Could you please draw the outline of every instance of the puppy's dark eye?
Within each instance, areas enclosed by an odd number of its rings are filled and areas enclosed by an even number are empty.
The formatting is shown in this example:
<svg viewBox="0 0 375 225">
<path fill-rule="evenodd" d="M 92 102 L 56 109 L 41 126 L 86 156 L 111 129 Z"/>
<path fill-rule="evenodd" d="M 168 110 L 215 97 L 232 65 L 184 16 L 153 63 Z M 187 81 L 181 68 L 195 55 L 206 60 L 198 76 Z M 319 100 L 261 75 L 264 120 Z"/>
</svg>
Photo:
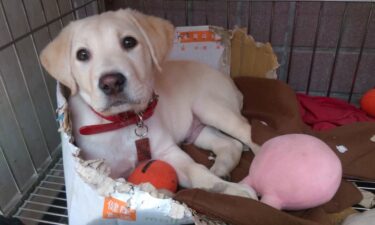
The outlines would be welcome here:
<svg viewBox="0 0 375 225">
<path fill-rule="evenodd" d="M 125 50 L 130 50 L 134 48 L 138 43 L 138 42 L 135 38 L 130 36 L 125 36 L 127 37 L 124 37 L 122 41 L 122 45 Z"/>
<path fill-rule="evenodd" d="M 90 58 L 90 53 L 87 49 L 81 48 L 83 49 L 79 49 L 76 54 L 76 58 L 80 61 L 88 61 Z"/>
</svg>

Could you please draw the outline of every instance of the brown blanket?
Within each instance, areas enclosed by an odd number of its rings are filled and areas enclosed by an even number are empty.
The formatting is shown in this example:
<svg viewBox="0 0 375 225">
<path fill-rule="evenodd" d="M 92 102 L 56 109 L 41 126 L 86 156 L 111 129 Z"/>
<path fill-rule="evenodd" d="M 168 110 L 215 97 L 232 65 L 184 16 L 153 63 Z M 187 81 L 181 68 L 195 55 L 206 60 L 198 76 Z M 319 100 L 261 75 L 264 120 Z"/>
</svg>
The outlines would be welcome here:
<svg viewBox="0 0 375 225">
<path fill-rule="evenodd" d="M 339 157 L 342 161 L 344 177 L 371 180 L 375 180 L 375 143 L 369 139 L 375 134 L 375 123 L 358 123 L 340 127 L 324 132 L 315 132 L 302 122 L 299 112 L 298 103 L 293 90 L 281 81 L 246 77 L 241 77 L 234 80 L 244 96 L 244 103 L 243 114 L 251 123 L 253 128 L 252 137 L 256 143 L 261 144 L 269 139 L 278 135 L 292 133 L 304 133 L 313 135 L 325 141 Z M 314 225 L 325 225 L 330 224 L 329 214 L 339 212 L 359 202 L 362 197 L 358 190 L 350 183 L 343 180 L 339 189 L 334 198 L 326 204 L 316 208 L 295 212 L 280 211 L 256 201 L 244 198 L 212 193 L 197 189 L 185 190 L 178 192 L 174 199 L 185 203 L 198 212 L 213 218 L 219 219 L 227 223 L 243 225 Z M 248 174 L 248 170 L 253 157 L 253 153 L 245 152 L 239 164 L 232 173 L 232 181 L 238 182 Z M 211 163 L 208 159 L 208 152 L 190 145 L 183 148 L 198 162 L 211 167 Z M 349 149 L 346 153 L 339 153 L 336 149 L 336 145 L 343 145 Z M 269 126 L 265 125 L 259 121 L 265 121 Z M 305 191 L 309 191 L 308 186 Z"/>
</svg>

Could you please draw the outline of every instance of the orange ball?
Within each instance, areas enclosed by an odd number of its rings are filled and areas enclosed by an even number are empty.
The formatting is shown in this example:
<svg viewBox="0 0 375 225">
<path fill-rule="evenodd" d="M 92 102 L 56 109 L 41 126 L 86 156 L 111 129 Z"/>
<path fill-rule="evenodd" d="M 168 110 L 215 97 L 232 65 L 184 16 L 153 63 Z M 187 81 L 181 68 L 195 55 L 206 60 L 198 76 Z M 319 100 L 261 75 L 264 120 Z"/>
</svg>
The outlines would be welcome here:
<svg viewBox="0 0 375 225">
<path fill-rule="evenodd" d="M 146 161 L 139 164 L 135 169 L 129 176 L 127 180 L 132 183 L 136 185 L 148 182 L 152 184 L 155 188 L 160 189 L 164 189 L 168 190 L 172 192 L 176 192 L 178 184 L 177 174 L 172 166 L 167 163 L 163 161 L 157 160 L 149 160 L 151 161 Z"/>
<path fill-rule="evenodd" d="M 375 117 L 375 88 L 366 92 L 363 96 L 360 101 L 360 103 L 362 110 L 366 112 L 368 114 L 374 117 Z"/>
</svg>

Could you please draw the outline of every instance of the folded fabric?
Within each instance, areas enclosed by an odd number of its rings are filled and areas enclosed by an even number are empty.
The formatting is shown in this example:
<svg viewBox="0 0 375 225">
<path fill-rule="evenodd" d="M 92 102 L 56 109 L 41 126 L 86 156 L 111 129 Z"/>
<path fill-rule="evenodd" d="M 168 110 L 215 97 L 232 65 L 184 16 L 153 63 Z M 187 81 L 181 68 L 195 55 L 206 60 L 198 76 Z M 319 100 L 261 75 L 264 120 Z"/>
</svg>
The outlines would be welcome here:
<svg viewBox="0 0 375 225">
<path fill-rule="evenodd" d="M 365 112 L 358 108 L 344 101 L 338 99 L 327 97 L 322 97 L 310 96 L 303 94 L 298 93 L 297 98 L 299 102 L 300 110 L 301 115 L 304 122 L 311 126 L 313 130 L 327 130 L 339 126 L 356 122 L 369 121 L 375 121 L 375 119 L 368 116 Z"/>
<path fill-rule="evenodd" d="M 294 216 L 293 216 L 251 199 L 244 198 L 221 194 L 212 193 L 197 189 L 192 189 L 190 190 L 185 190 L 181 191 L 176 199 L 185 203 L 191 207 L 192 206 L 198 213 L 202 213 L 210 217 L 222 219 L 225 222 L 236 225 L 320 225 L 317 223 Z M 221 206 L 220 210 L 209 210 L 217 208 L 217 206 Z M 204 198 L 204 201 L 200 200 Z"/>
<path fill-rule="evenodd" d="M 364 122 L 341 126 L 324 132 L 313 131 L 310 127 L 303 122 L 300 114 L 298 102 L 294 91 L 286 84 L 280 81 L 257 78 L 241 77 L 234 80 L 244 97 L 243 115 L 252 123 L 252 138 L 256 143 L 261 144 L 271 138 L 282 134 L 295 133 L 303 133 L 313 135 L 326 142 L 341 160 L 345 177 L 357 178 L 375 181 L 375 143 L 371 139 L 375 134 L 375 123 Z M 176 194 L 175 199 L 183 202 L 200 213 L 223 221 L 230 224 L 251 225 L 255 224 L 274 225 L 289 225 L 293 224 L 310 225 L 314 224 L 327 225 L 331 223 L 330 214 L 340 212 L 360 202 L 362 196 L 356 187 L 352 184 L 343 180 L 338 191 L 332 200 L 324 205 L 311 209 L 293 212 L 279 211 L 254 200 L 208 192 L 194 189 L 181 191 Z M 239 165 L 231 172 L 231 181 L 238 182 L 248 174 L 250 164 L 254 156 L 251 152 L 244 152 Z M 184 149 L 196 161 L 210 167 L 213 162 L 208 159 L 210 153 L 205 150 L 201 150 L 191 145 L 185 145 Z M 348 150 L 344 154 L 336 150 L 339 145 L 345 146 Z M 306 191 L 309 191 L 307 186 Z"/>
</svg>

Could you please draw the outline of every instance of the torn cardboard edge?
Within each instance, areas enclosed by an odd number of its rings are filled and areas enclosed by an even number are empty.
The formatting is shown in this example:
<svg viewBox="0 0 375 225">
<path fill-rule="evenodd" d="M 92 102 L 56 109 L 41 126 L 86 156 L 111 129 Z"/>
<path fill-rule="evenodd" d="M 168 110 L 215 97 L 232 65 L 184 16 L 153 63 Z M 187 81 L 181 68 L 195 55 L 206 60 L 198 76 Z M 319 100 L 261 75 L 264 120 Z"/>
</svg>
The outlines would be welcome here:
<svg viewBox="0 0 375 225">
<path fill-rule="evenodd" d="M 231 65 L 231 38 L 232 34 L 231 31 L 229 31 L 221 27 L 213 26 L 209 26 L 209 30 L 214 33 L 220 36 L 221 39 L 220 40 L 221 45 L 224 46 L 224 50 L 222 55 L 220 59 L 220 71 L 225 74 L 230 75 Z"/>
<path fill-rule="evenodd" d="M 204 26 L 188 26 L 176 27 L 175 32 L 175 37 L 173 43 L 173 47 L 169 55 L 169 59 L 174 60 L 190 60 L 204 63 L 226 75 L 229 76 L 230 72 L 230 42 L 231 32 L 220 27 L 206 25 Z"/>
<path fill-rule="evenodd" d="M 277 60 L 277 57 L 274 52 L 270 43 L 264 43 L 256 42 L 253 37 L 247 34 L 246 28 L 237 28 L 232 31 L 231 44 L 231 66 L 230 73 L 232 77 L 245 76 L 273 79 L 277 79 L 276 69 L 280 66 Z"/>
</svg>

